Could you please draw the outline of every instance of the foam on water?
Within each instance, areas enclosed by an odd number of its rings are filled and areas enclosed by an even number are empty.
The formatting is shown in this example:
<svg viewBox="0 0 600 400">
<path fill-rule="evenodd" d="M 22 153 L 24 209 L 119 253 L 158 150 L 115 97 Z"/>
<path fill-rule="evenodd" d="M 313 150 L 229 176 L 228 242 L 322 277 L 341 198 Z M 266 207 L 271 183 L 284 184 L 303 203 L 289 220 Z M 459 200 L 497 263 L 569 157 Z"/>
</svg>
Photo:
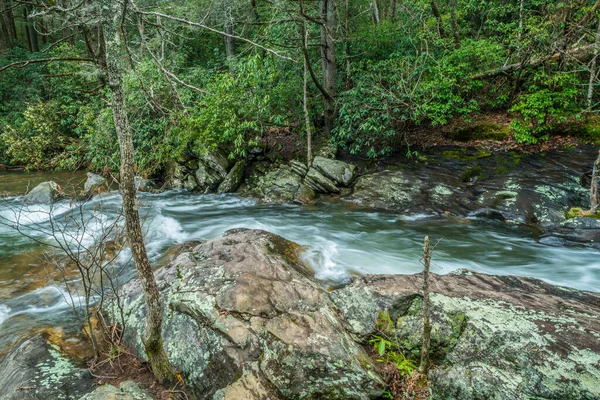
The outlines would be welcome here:
<svg viewBox="0 0 600 400">
<path fill-rule="evenodd" d="M 11 309 L 7 306 L 3 304 L 0 304 L 0 327 L 10 316 Z"/>
</svg>

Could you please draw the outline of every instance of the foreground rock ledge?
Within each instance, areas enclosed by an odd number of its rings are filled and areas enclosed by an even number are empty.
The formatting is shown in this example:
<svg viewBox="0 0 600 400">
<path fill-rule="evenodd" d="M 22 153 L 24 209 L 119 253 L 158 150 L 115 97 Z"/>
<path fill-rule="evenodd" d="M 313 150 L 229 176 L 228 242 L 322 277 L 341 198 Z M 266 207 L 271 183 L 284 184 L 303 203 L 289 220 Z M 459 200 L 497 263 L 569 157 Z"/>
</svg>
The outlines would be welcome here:
<svg viewBox="0 0 600 400">
<path fill-rule="evenodd" d="M 165 308 L 164 339 L 170 360 L 181 372 L 196 397 L 202 399 L 374 399 L 381 395 L 384 386 L 363 347 L 374 330 L 380 312 L 388 312 L 405 353 L 419 353 L 420 332 L 421 276 L 380 275 L 360 277 L 347 287 L 329 291 L 314 280 L 312 272 L 298 257 L 301 247 L 276 235 L 256 230 L 227 231 L 224 237 L 205 242 L 182 254 L 156 274 Z M 432 351 L 436 367 L 429 372 L 434 399 L 600 399 L 600 295 L 552 286 L 535 279 L 492 276 L 463 271 L 458 274 L 432 277 L 433 324 Z M 141 340 L 145 311 L 139 282 L 133 281 L 124 287 L 127 333 L 126 340 L 140 358 L 144 358 Z"/>
</svg>

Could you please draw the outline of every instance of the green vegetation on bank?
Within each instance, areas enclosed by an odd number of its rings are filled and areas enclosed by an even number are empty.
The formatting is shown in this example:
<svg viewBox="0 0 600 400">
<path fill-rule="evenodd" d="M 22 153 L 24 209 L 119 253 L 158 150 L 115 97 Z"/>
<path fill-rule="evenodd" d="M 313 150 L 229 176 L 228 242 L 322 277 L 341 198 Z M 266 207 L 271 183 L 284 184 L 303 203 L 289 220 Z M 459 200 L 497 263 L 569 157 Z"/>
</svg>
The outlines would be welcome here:
<svg viewBox="0 0 600 400">
<path fill-rule="evenodd" d="M 593 143 L 600 140 L 596 120 L 598 79 L 596 56 L 597 5 L 593 1 L 503 0 L 433 2 L 421 0 L 410 2 L 372 0 L 334 1 L 335 16 L 322 14 L 325 1 L 295 2 L 182 0 L 175 3 L 144 0 L 138 6 L 195 20 L 238 37 L 230 40 L 206 30 L 189 28 L 168 19 L 150 17 L 139 30 L 125 32 L 130 53 L 123 62 L 127 111 L 135 136 L 137 166 L 145 175 L 160 172 L 171 159 L 202 153 L 208 147 L 220 147 L 234 157 L 245 156 L 250 148 L 289 136 L 304 147 L 307 120 L 320 141 L 327 140 L 351 152 L 372 157 L 391 153 L 405 142 L 405 133 L 420 127 L 437 127 L 455 123 L 464 127 L 453 131 L 456 138 L 501 140 L 511 135 L 519 142 L 533 144 L 566 129 Z M 0 164 L 24 166 L 29 169 L 73 169 L 84 166 L 97 170 L 117 170 L 120 159 L 110 106 L 110 96 L 105 78 L 94 65 L 96 40 L 93 32 L 66 34 L 51 17 L 31 22 L 36 9 L 8 0 L 5 8 L 13 10 L 0 16 L 0 67 L 27 60 L 52 59 L 69 61 L 38 63 L 0 70 Z M 492 112 L 508 113 L 510 121 L 501 125 L 491 122 L 469 128 L 469 122 L 478 115 Z M 335 28 L 326 32 L 335 39 L 335 49 L 330 55 L 323 51 L 323 20 Z M 324 133 L 328 95 L 335 104 L 333 131 Z M 307 119 L 303 109 L 303 75 L 307 76 Z M 303 32 L 306 28 L 306 54 L 311 73 L 304 72 Z M 335 58 L 334 71 L 328 70 L 323 60 Z M 326 88 L 325 74 L 335 77 L 334 85 Z"/>
</svg>

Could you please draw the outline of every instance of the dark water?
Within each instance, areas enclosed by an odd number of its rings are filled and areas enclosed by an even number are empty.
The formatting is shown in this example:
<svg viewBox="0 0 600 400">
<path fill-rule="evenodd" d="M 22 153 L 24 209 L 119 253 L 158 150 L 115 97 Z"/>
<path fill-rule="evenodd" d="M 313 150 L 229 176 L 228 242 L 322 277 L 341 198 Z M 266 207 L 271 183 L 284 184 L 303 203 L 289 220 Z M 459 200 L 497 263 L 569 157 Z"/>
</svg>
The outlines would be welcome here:
<svg viewBox="0 0 600 400">
<path fill-rule="evenodd" d="M 145 220 L 146 241 L 151 260 L 156 263 L 161 259 L 161 253 L 172 245 L 193 239 L 207 239 L 219 236 L 226 230 L 239 227 L 265 229 L 301 244 L 306 248 L 303 256 L 314 268 L 319 279 L 342 283 L 354 274 L 377 273 L 413 274 L 421 270 L 420 257 L 424 235 L 429 235 L 434 242 L 440 240 L 433 257 L 433 272 L 444 274 L 458 268 L 467 268 L 487 273 L 519 275 L 540 278 L 554 284 L 595 291 L 600 289 L 600 255 L 597 250 L 582 248 L 556 248 L 537 244 L 534 235 L 518 228 L 482 221 L 450 218 L 431 219 L 418 215 L 409 216 L 361 210 L 350 204 L 338 203 L 324 203 L 308 206 L 280 205 L 259 205 L 255 201 L 230 195 L 199 195 L 181 191 L 172 191 L 160 194 L 142 194 L 140 211 Z M 62 283 L 63 275 L 41 258 L 48 249 L 8 227 L 0 225 L 0 349 L 20 336 L 38 330 L 59 326 L 76 333 L 80 325 L 72 318 L 71 306 L 80 304 L 81 298 L 68 296 Z M 115 191 L 95 198 L 85 209 L 90 222 L 84 232 L 75 230 L 71 232 L 72 243 L 65 239 L 65 243 L 72 246 L 77 242 L 92 244 L 96 236 L 116 218 L 120 205 L 120 196 Z M 38 205 L 28 207 L 21 215 L 21 228 L 35 239 L 44 242 L 52 241 L 47 229 L 51 217 L 56 221 L 65 220 L 77 205 L 63 200 L 52 207 Z M 0 216 L 6 221 L 15 220 L 15 212 L 21 205 L 20 196 L 11 196 L 0 202 Z M 23 180 L 6 184 L 6 176 L 0 176 L 0 191 L 18 192 Z M 116 261 L 125 264 L 130 259 L 126 250 Z"/>
</svg>

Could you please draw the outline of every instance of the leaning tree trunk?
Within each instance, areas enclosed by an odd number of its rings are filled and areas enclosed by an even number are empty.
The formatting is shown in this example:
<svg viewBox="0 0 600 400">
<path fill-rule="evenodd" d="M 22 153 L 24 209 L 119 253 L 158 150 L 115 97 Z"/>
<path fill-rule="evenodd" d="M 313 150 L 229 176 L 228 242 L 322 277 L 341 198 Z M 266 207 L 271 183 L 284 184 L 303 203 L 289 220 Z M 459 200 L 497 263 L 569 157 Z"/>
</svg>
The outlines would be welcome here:
<svg viewBox="0 0 600 400">
<path fill-rule="evenodd" d="M 106 31 L 101 39 L 104 44 L 104 59 L 102 63 L 108 79 L 108 84 L 112 98 L 111 107 L 120 150 L 120 189 L 123 199 L 123 207 L 126 223 L 127 236 L 139 277 L 143 287 L 147 314 L 145 330 L 143 334 L 143 342 L 148 361 L 156 378 L 161 382 L 174 381 L 174 373 L 163 346 L 162 337 L 162 307 L 160 301 L 158 288 L 154 276 L 146 251 L 141 228 L 134 178 L 134 149 L 132 133 L 127 119 L 122 79 L 122 72 L 119 63 L 119 46 L 122 38 L 118 37 L 117 29 L 113 28 L 114 38 L 107 39 Z M 115 21 L 120 20 L 119 16 L 115 17 Z"/>
<path fill-rule="evenodd" d="M 431 258 L 431 252 L 429 236 L 426 236 L 424 240 L 424 249 L 423 262 L 424 266 L 423 277 L 423 333 L 421 355 L 421 361 L 419 371 L 423 375 L 427 373 L 429 366 L 429 359 L 430 341 L 432 326 L 431 324 L 430 311 L 429 275 Z"/>
<path fill-rule="evenodd" d="M 336 22 L 335 7 L 335 0 L 321 0 L 321 17 L 322 21 L 321 30 L 321 56 L 322 64 L 323 86 L 328 95 L 323 96 L 324 102 L 324 132 L 326 136 L 330 135 L 333 129 L 335 120 L 335 98 L 337 95 L 337 77 L 336 60 L 335 37 Z"/>
<path fill-rule="evenodd" d="M 600 150 L 598 156 L 594 163 L 592 175 L 591 179 L 590 196 L 591 207 L 590 208 L 590 214 L 594 215 L 597 211 L 599 205 L 598 202 L 598 180 L 600 165 Z"/>
</svg>

